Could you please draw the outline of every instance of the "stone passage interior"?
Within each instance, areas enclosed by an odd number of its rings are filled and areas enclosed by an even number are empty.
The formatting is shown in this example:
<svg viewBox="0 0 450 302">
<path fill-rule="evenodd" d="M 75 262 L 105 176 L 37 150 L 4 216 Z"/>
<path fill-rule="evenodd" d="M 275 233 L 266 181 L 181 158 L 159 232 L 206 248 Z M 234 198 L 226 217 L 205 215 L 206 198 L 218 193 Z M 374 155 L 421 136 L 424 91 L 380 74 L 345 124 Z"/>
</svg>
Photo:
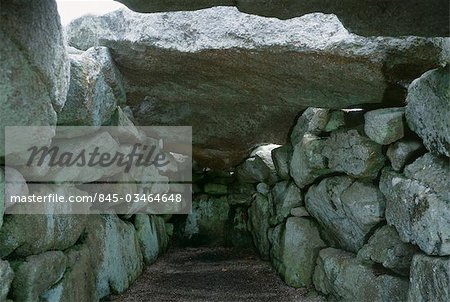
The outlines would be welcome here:
<svg viewBox="0 0 450 302">
<path fill-rule="evenodd" d="M 102 15 L 85 15 L 61 26 L 56 0 L 0 1 L 0 183 L 0 302 L 195 301 L 434 301 L 450 301 L 450 75 L 449 2 L 444 0 L 372 1 L 296 1 L 205 0 L 199 1 L 121 0 L 127 7 Z M 43 180 L 56 171 L 23 163 L 24 150 L 5 148 L 5 126 L 50 126 L 48 132 L 20 134 L 43 146 L 53 146 L 62 140 L 54 126 L 93 126 L 89 133 L 70 149 L 75 152 L 94 142 L 115 152 L 131 147 L 117 138 L 159 141 L 159 136 L 138 130 L 138 126 L 192 126 L 192 168 L 178 141 L 162 141 L 159 148 L 168 159 L 168 167 L 146 167 L 128 175 L 108 168 L 89 173 L 81 169 L 63 176 L 71 183 L 68 189 L 59 184 L 56 191 L 67 190 L 74 194 L 91 194 L 104 189 L 96 183 L 122 181 L 133 184 L 136 191 L 153 189 L 160 193 L 187 191 L 174 182 L 158 188 L 144 185 L 149 177 L 165 180 L 177 173 L 188 171 L 193 212 L 181 215 L 128 212 L 124 214 L 58 215 L 49 206 L 47 215 L 11 215 L 10 196 L 52 193 L 49 186 L 34 187 L 32 180 Z M 129 129 L 115 137 L 98 130 L 97 126 L 120 126 Z M 116 189 L 125 195 L 131 187 L 117 185 Z M 17 164 L 7 165 L 8 155 L 18 159 Z"/>
</svg>

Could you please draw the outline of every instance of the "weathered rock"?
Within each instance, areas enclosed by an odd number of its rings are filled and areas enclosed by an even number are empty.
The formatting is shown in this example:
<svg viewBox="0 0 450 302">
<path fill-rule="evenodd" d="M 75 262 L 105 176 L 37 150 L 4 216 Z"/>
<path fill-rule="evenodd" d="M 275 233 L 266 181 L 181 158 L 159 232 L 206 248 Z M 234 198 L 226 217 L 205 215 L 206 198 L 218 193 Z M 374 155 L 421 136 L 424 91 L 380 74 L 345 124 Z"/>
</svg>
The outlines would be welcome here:
<svg viewBox="0 0 450 302">
<path fill-rule="evenodd" d="M 256 183 L 263 182 L 267 183 L 272 184 L 277 181 L 278 178 L 272 158 L 271 154 L 272 150 L 278 147 L 278 145 L 265 145 L 257 148 L 251 153 L 249 158 L 236 168 L 236 176 L 239 181 L 249 183 Z"/>
<path fill-rule="evenodd" d="M 125 113 L 122 108 L 118 106 L 115 110 L 110 119 L 108 126 L 120 126 L 114 130 L 114 134 L 118 139 L 122 143 L 129 143 L 133 144 L 137 142 L 145 142 L 146 138 L 144 133 L 140 129 L 136 128 L 133 122 Z"/>
<path fill-rule="evenodd" d="M 87 217 L 86 215 L 52 215 L 50 207 L 47 215 L 37 215 L 33 214 L 25 215 L 13 215 L 5 216 L 4 223 L 0 231 L 0 257 L 5 257 L 13 253 L 17 256 L 25 257 L 34 254 L 38 254 L 50 250 L 63 250 L 75 244 L 80 237 L 85 228 Z M 30 226 L 32 226 L 32 232 L 30 232 Z M 75 190 L 72 194 L 77 194 Z"/>
<path fill-rule="evenodd" d="M 9 201 L 12 196 L 24 196 L 29 193 L 28 186 L 26 183 L 26 181 L 21 173 L 15 169 L 10 167 L 5 167 L 5 184 L 4 191 L 5 201 Z M 8 203 L 5 204 L 8 206 Z M 1 222 L 0 225 L 1 227 Z"/>
<path fill-rule="evenodd" d="M 383 220 L 384 215 L 385 201 L 383 196 L 377 187 L 369 183 L 362 183 L 345 176 L 338 176 L 324 179 L 317 185 L 311 186 L 305 197 L 306 208 L 311 215 L 316 218 L 320 225 L 324 230 L 325 238 L 335 245 L 349 251 L 356 252 L 362 247 L 373 228 Z"/>
<path fill-rule="evenodd" d="M 248 215 L 249 219 L 248 224 L 248 228 L 252 235 L 254 244 L 256 247 L 262 259 L 266 260 L 269 259 L 270 247 L 268 236 L 268 231 L 270 227 L 270 219 L 273 214 L 272 202 L 271 201 L 271 196 L 265 196 L 261 194 L 257 193 L 248 211 Z"/>
<path fill-rule="evenodd" d="M 324 130 L 328 122 L 329 118 L 329 109 L 324 109 L 311 107 L 306 109 L 298 119 L 296 124 L 292 130 L 290 137 L 291 144 L 294 146 L 301 142 L 305 134 L 317 136 Z"/>
<path fill-rule="evenodd" d="M 441 61 L 442 39 L 429 40 L 421 38 L 396 39 L 392 38 L 362 38 L 349 34 L 333 15 L 314 14 L 284 21 L 243 14 L 232 8 L 219 7 L 200 11 L 144 15 L 122 10 L 99 17 L 88 16 L 74 21 L 69 25 L 68 38 L 72 46 L 85 49 L 95 44 L 109 47 L 126 81 L 127 99 L 139 124 L 166 125 L 193 125 L 193 155 L 204 167 L 229 168 L 239 164 L 255 145 L 268 142 L 284 144 L 289 127 L 293 124 L 297 114 L 309 106 L 318 107 L 347 108 L 352 105 L 379 103 L 386 99 L 392 102 L 403 101 L 404 88 L 397 83 L 411 81 L 425 71 L 438 66 Z M 95 38 L 91 36 L 93 28 L 98 28 Z"/>
<path fill-rule="evenodd" d="M 202 195 L 198 197 L 194 197 L 192 204 L 192 213 L 188 214 L 183 231 L 183 238 L 193 245 L 205 244 L 214 245 L 220 245 L 224 243 L 225 237 L 227 230 L 227 224 L 230 208 L 228 203 L 226 197 L 211 198 L 205 195 Z"/>
<path fill-rule="evenodd" d="M 63 252 L 59 251 L 50 251 L 42 254 L 29 256 L 24 262 L 18 261 L 11 262 L 15 275 L 11 287 L 11 296 L 16 301 L 32 302 L 39 301 L 42 293 L 49 289 L 61 279 L 66 269 L 67 263 L 67 259 Z"/>
<path fill-rule="evenodd" d="M 161 233 L 158 229 L 157 221 L 156 217 L 151 218 L 145 214 L 136 214 L 134 222 L 136 229 L 136 235 L 138 239 L 145 264 L 149 265 L 153 263 L 157 258 L 160 251 L 160 245 L 164 238 L 160 238 Z"/>
<path fill-rule="evenodd" d="M 423 148 L 424 149 L 422 144 L 415 140 L 406 139 L 402 139 L 389 146 L 388 150 L 387 150 L 386 154 L 391 163 L 392 168 L 396 171 L 401 171 L 406 164 L 410 163 L 419 156 Z"/>
<path fill-rule="evenodd" d="M 12 205 L 9 203 L 11 196 L 24 196 L 28 194 L 28 187 L 25 180 L 22 175 L 16 169 L 9 167 L 5 167 L 4 170 L 0 167 L 0 228 L 2 227 L 3 221 L 3 216 L 7 206 L 8 207 Z"/>
<path fill-rule="evenodd" d="M 405 168 L 404 175 L 396 173 L 387 169 L 383 170 L 382 177 L 380 181 L 380 188 L 387 199 L 386 206 L 386 219 L 388 223 L 395 226 L 402 240 L 416 244 L 426 253 L 430 255 L 450 255 L 450 192 L 447 186 L 450 182 L 449 165 L 448 159 L 435 157 L 431 153 L 427 153 Z"/>
<path fill-rule="evenodd" d="M 316 289 L 325 294 L 334 296 L 337 300 L 344 301 L 396 301 L 401 302 L 406 301 L 408 288 L 408 280 L 379 271 L 369 265 L 362 264 L 354 255 L 354 254 L 332 248 L 327 248 L 320 251 L 313 279 Z"/>
<path fill-rule="evenodd" d="M 231 223 L 232 229 L 228 232 L 227 237 L 227 243 L 230 243 L 232 246 L 237 247 L 246 248 L 253 247 L 252 237 L 247 228 L 248 216 L 247 209 L 243 207 L 231 208 L 233 218 Z"/>
<path fill-rule="evenodd" d="M 4 171 L 1 167 L 0 169 L 0 228 L 1 228 L 3 223 L 3 219 L 5 207 L 5 190 L 4 175 Z"/>
<path fill-rule="evenodd" d="M 383 145 L 387 145 L 396 141 L 400 139 L 404 136 L 404 114 L 405 110 L 402 106 L 398 108 L 387 108 L 379 109 L 371 111 L 365 113 L 365 123 L 364 127 L 365 133 L 368 137 L 377 143 Z"/>
<path fill-rule="evenodd" d="M 310 216 L 310 215 L 306 209 L 305 207 L 294 207 L 296 208 L 292 208 L 290 212 L 291 215 L 297 217 L 306 217 Z"/>
<path fill-rule="evenodd" d="M 143 268 L 143 257 L 139 245 L 134 226 L 130 223 L 121 220 L 115 215 L 90 215 L 87 230 L 86 242 L 91 256 L 95 278 L 96 296 L 100 299 L 111 293 L 123 293 L 130 285 L 140 274 Z"/>
<path fill-rule="evenodd" d="M 0 260 L 0 301 L 6 301 L 7 295 L 9 291 L 11 283 L 12 282 L 14 277 L 14 273 L 10 266 L 8 262 Z"/>
<path fill-rule="evenodd" d="M 283 262 L 282 255 L 283 257 L 283 247 L 284 241 L 285 223 L 281 223 L 275 227 L 268 230 L 268 237 L 270 245 L 270 254 L 269 252 L 270 260 L 272 265 L 279 274 L 283 276 L 286 270 L 286 268 Z"/>
<path fill-rule="evenodd" d="M 67 259 L 67 267 L 61 280 L 55 285 L 41 295 L 43 301 L 60 302 L 87 301 L 99 301 L 96 295 L 95 278 L 91 261 L 91 257 L 89 253 L 89 249 L 85 243 L 81 245 L 76 245 L 65 252 Z"/>
<path fill-rule="evenodd" d="M 328 169 L 327 160 L 323 154 L 321 153 L 326 145 L 326 139 L 321 138 L 307 134 L 303 137 L 302 141 L 295 145 L 290 165 L 290 174 L 298 187 L 302 188 L 314 182 L 314 180 L 332 172 L 332 170 Z"/>
<path fill-rule="evenodd" d="M 421 254 L 415 254 L 411 267 L 411 273 L 408 300 L 410 302 L 441 301 L 450 301 L 450 257 L 431 257 Z"/>
<path fill-rule="evenodd" d="M 350 130 L 339 130 L 331 133 L 330 138 L 322 138 L 309 134 L 305 134 L 300 142 L 294 146 L 294 149 L 290 164 L 290 173 L 296 184 L 301 188 L 309 185 L 319 178 L 335 172 L 343 172 L 351 176 L 358 178 L 367 178 L 372 179 L 376 178 L 385 161 L 381 146 L 372 141 L 368 138 L 359 134 L 357 130 L 352 129 Z"/>
<path fill-rule="evenodd" d="M 272 150 L 272 160 L 273 162 L 278 175 L 281 179 L 288 180 L 290 179 L 289 168 L 293 150 L 291 144 L 286 144 L 286 145 L 276 148 Z"/>
<path fill-rule="evenodd" d="M 160 254 L 166 251 L 168 247 L 169 243 L 169 233 L 168 226 L 171 224 L 165 223 L 165 222 L 163 217 L 154 215 L 151 215 L 150 218 L 151 220 L 154 224 L 156 232 L 158 237 L 159 249 L 159 254 Z"/>
<path fill-rule="evenodd" d="M 0 48 L 0 68 L 2 72 L 0 76 L 0 105 L 2 109 L 0 113 L 0 155 L 4 155 L 4 126 L 47 126 L 56 124 L 56 111 L 60 110 L 65 103 L 69 80 L 69 65 L 59 17 L 55 1 L 38 0 L 28 4 L 22 1 L 6 2 L 2 4 L 0 19 L 0 38 L 2 42 Z M 45 136 L 42 132 L 41 136 L 33 137 L 39 141 L 46 142 L 52 135 Z M 26 110 L 17 110 L 17 108 L 26 108 Z"/>
<path fill-rule="evenodd" d="M 318 253 L 322 248 L 326 247 L 325 243 L 321 240 L 318 228 L 313 220 L 302 218 L 292 217 L 287 220 L 285 230 L 282 237 L 281 252 L 282 255 L 281 260 L 285 269 L 284 271 L 280 272 L 284 280 L 289 286 L 298 287 L 305 287 L 311 285 L 315 266 Z"/>
<path fill-rule="evenodd" d="M 403 1 L 386 1 L 381 5 L 375 1 L 359 1 L 353 0 L 342 3 L 336 3 L 332 1 L 317 1 L 301 2 L 293 0 L 284 1 L 280 3 L 275 1 L 247 0 L 198 0 L 186 2 L 182 1 L 140 0 L 118 0 L 133 10 L 139 12 L 153 12 L 194 10 L 216 6 L 235 6 L 241 11 L 252 14 L 287 19 L 314 12 L 336 14 L 349 30 L 359 35 L 370 36 L 404 36 L 408 35 L 425 36 L 450 36 L 450 31 L 448 23 L 448 2 L 442 0 L 429 2 L 415 0 Z"/>
<path fill-rule="evenodd" d="M 125 102 L 125 92 L 120 73 L 116 67 L 109 51 L 106 47 L 95 47 L 88 50 L 80 55 L 70 54 L 71 68 L 71 74 L 70 85 L 67 97 L 67 101 L 62 110 L 58 115 L 58 124 L 63 125 L 71 125 L 75 126 L 80 125 L 86 126 L 90 125 L 95 126 L 103 125 L 109 121 L 117 105 Z"/>
<path fill-rule="evenodd" d="M 450 158 L 450 119 L 449 115 L 450 109 L 450 65 L 445 66 L 447 67 L 428 71 L 419 78 L 412 82 L 408 89 L 406 112 L 406 117 L 409 127 L 423 139 L 424 144 L 429 151 L 445 155 Z"/>
<path fill-rule="evenodd" d="M 258 185 L 257 183 L 256 190 L 257 192 L 263 195 L 268 195 L 270 192 L 270 186 L 265 183 L 259 183 Z"/>
<path fill-rule="evenodd" d="M 2 4 L 2 13 L 0 21 L 1 34 L 13 40 L 14 45 L 7 45 L 6 41 L 11 41 L 2 39 L 2 46 L 8 47 L 17 47 L 20 54 L 15 55 L 8 52 L 1 52 L 6 55 L 1 62 L 4 64 L 8 63 L 12 64 L 19 63 L 15 60 L 25 55 L 28 63 L 24 66 L 15 66 L 17 72 L 21 67 L 25 68 L 23 72 L 28 69 L 33 74 L 38 75 L 41 80 L 43 85 L 49 96 L 55 110 L 59 111 L 64 105 L 68 88 L 70 68 L 67 55 L 65 39 L 63 38 L 62 29 L 56 3 L 55 1 L 36 0 L 32 3 L 12 2 Z M 14 73 L 14 79 L 15 83 L 10 87 L 25 88 L 18 85 L 17 80 L 21 81 L 26 79 L 26 74 L 24 73 L 19 75 Z M 26 96 L 35 102 L 37 95 L 22 95 L 22 98 Z M 3 74 L 12 76 L 3 67 L 8 65 L 2 65 Z M 9 99 L 10 104 L 17 104 L 10 99 Z M 24 85 L 33 83 L 22 82 Z M 31 31 L 34 35 L 29 35 Z M 20 94 L 15 96 L 19 98 Z"/>
<path fill-rule="evenodd" d="M 418 250 L 415 246 L 401 241 L 397 232 L 393 226 L 383 226 L 376 231 L 369 240 L 369 242 L 365 245 L 362 248 L 358 253 L 358 258 L 362 259 L 366 261 L 371 261 L 382 264 L 386 268 L 390 269 L 399 274 L 408 276 L 410 272 L 411 261 L 414 255 Z"/>
<path fill-rule="evenodd" d="M 228 203 L 231 205 L 242 205 L 246 206 L 251 204 L 252 202 L 252 195 L 257 192 L 253 184 L 249 184 L 243 183 L 235 182 L 231 184 L 230 184 L 229 188 Z"/>
<path fill-rule="evenodd" d="M 324 130 L 326 132 L 331 132 L 337 130 L 342 127 L 346 125 L 345 118 L 345 112 L 341 110 L 332 110 L 329 114 L 328 122 L 327 123 Z"/>
<path fill-rule="evenodd" d="M 278 183 L 273 187 L 272 192 L 272 198 L 275 214 L 273 218 L 272 216 L 271 223 L 272 225 L 276 225 L 282 222 L 289 216 L 291 209 L 298 206 L 303 205 L 303 199 L 302 194 L 299 188 L 292 182 L 284 181 Z"/>
<path fill-rule="evenodd" d="M 357 130 L 353 129 L 352 130 L 332 132 L 330 137 L 323 148 L 322 154 L 328 159 L 328 168 L 337 172 L 343 172 L 351 176 L 358 178 L 366 178 L 373 179 L 377 177 L 379 170 L 383 167 L 385 160 L 384 156 L 382 152 L 381 146 L 372 141 L 368 138 L 359 134 Z"/>
</svg>

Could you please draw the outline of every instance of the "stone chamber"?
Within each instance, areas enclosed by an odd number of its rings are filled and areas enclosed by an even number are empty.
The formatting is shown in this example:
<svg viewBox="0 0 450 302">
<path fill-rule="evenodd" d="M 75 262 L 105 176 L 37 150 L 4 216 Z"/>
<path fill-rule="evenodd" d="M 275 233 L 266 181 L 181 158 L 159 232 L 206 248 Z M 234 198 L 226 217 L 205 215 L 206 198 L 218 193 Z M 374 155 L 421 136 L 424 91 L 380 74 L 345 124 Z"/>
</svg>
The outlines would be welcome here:
<svg viewBox="0 0 450 302">
<path fill-rule="evenodd" d="M 4 198 L 32 190 L 25 183 L 7 184 L 0 197 L 0 302 L 107 301 L 417 301 L 450 302 L 450 77 L 449 1 L 387 0 L 332 1 L 196 0 L 120 0 L 129 7 L 100 16 L 83 16 L 62 27 L 54 0 L 0 0 L 0 140 L 6 125 L 85 125 L 89 126 L 188 125 L 193 127 L 193 211 L 187 215 L 56 215 L 4 215 Z M 8 173 L 17 179 L 46 172 L 4 166 L 5 147 L 1 144 L 1 184 Z M 178 156 L 171 156 L 172 172 L 187 168 Z M 113 176 L 99 173 L 98 179 Z M 73 189 L 83 192 L 83 184 Z"/>
</svg>

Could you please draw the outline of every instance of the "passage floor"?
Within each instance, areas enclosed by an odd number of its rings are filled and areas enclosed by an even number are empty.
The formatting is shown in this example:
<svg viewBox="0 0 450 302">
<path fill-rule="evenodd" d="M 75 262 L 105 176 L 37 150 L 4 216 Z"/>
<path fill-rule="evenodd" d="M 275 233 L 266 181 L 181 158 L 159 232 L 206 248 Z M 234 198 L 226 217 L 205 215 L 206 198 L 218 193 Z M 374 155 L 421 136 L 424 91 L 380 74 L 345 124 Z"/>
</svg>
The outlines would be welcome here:
<svg viewBox="0 0 450 302">
<path fill-rule="evenodd" d="M 137 302 L 144 301 L 269 301 L 304 301 L 311 302 L 322 301 L 319 297 L 308 294 L 306 289 L 296 289 L 288 287 L 278 276 L 270 264 L 259 259 L 253 250 L 220 247 L 216 248 L 206 248 L 173 248 L 161 257 L 152 265 L 148 266 L 141 276 L 124 294 L 109 297 L 109 301 Z"/>
</svg>

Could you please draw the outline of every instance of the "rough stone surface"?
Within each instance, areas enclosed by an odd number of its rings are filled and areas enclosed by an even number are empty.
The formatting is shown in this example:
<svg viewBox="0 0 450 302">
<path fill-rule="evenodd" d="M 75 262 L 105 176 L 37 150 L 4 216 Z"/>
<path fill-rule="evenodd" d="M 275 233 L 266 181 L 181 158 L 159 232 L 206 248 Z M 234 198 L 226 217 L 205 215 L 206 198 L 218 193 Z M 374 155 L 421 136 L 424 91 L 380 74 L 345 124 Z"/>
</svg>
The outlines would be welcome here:
<svg viewBox="0 0 450 302">
<path fill-rule="evenodd" d="M 431 257 L 421 254 L 416 254 L 413 259 L 411 267 L 411 273 L 408 302 L 445 301 L 450 301 L 450 257 Z"/>
<path fill-rule="evenodd" d="M 183 232 L 183 238 L 191 244 L 196 245 L 202 244 L 207 245 L 220 245 L 224 243 L 225 235 L 227 231 L 227 224 L 230 208 L 228 203 L 226 197 L 208 197 L 206 194 L 193 198 L 192 207 L 192 213 L 187 216 Z"/>
<path fill-rule="evenodd" d="M 277 181 L 278 178 L 274 163 L 273 163 L 271 154 L 272 150 L 278 147 L 278 145 L 265 145 L 257 148 L 251 153 L 249 158 L 245 160 L 243 164 L 239 165 L 236 169 L 236 175 L 239 181 L 243 182 L 252 183 L 266 182 L 267 183 L 272 184 Z"/>
<path fill-rule="evenodd" d="M 349 251 L 356 252 L 362 247 L 373 228 L 383 220 L 384 215 L 385 201 L 382 193 L 373 184 L 358 182 L 349 177 L 343 176 L 337 176 L 322 180 L 318 185 L 311 186 L 305 197 L 306 208 L 311 215 L 316 218 L 320 226 L 324 229 L 323 234 L 326 234 L 325 239 L 329 240 L 332 244 Z"/>
<path fill-rule="evenodd" d="M 334 296 L 337 300 L 344 301 L 396 301 L 401 302 L 406 301 L 408 288 L 408 280 L 395 276 L 387 274 L 382 271 L 378 271 L 370 266 L 362 264 L 354 255 L 354 254 L 332 248 L 327 248 L 320 251 L 313 279 L 316 289 L 325 294 Z"/>
<path fill-rule="evenodd" d="M 328 163 L 326 157 L 321 153 L 326 145 L 326 139 L 321 138 L 307 134 L 303 138 L 294 148 L 292 158 L 290 164 L 290 174 L 297 186 L 303 188 L 312 183 L 318 178 L 332 172 L 328 167 Z"/>
<path fill-rule="evenodd" d="M 358 133 L 356 129 L 332 132 L 323 149 L 322 153 L 328 160 L 328 168 L 336 172 L 343 172 L 351 176 L 358 178 L 368 178 L 373 179 L 377 177 L 379 170 L 383 167 L 385 160 L 384 156 L 382 152 L 381 146 L 372 141 L 368 138 Z"/>
<path fill-rule="evenodd" d="M 410 163 L 418 157 L 423 149 L 423 145 L 419 142 L 415 140 L 407 139 L 402 139 L 389 146 L 388 150 L 387 150 L 386 154 L 391 163 L 392 168 L 396 171 L 401 171 L 405 165 Z"/>
<path fill-rule="evenodd" d="M 23 262 L 19 261 L 12 262 L 11 265 L 13 267 L 15 275 L 11 287 L 11 295 L 14 301 L 18 301 L 31 302 L 40 301 L 40 297 L 45 291 L 49 289 L 63 277 L 67 264 L 67 259 L 63 252 L 59 251 L 50 251 L 42 254 L 29 256 Z"/>
<path fill-rule="evenodd" d="M 65 253 L 67 260 L 67 267 L 61 280 L 50 289 L 41 294 L 43 301 L 56 302 L 90 301 L 99 301 L 96 295 L 95 282 L 95 278 L 89 249 L 85 243 L 81 245 L 76 245 L 65 251 Z"/>
<path fill-rule="evenodd" d="M 346 108 L 352 105 L 382 102 L 386 100 L 403 102 L 404 88 L 396 83 L 411 81 L 425 71 L 438 66 L 441 61 L 442 39 L 427 39 L 410 37 L 406 39 L 384 38 L 362 38 L 349 34 L 333 15 L 313 14 L 284 21 L 243 14 L 233 8 L 219 7 L 206 10 L 146 15 L 123 10 L 114 12 L 101 17 L 87 16 L 72 22 L 68 28 L 68 39 L 72 46 L 85 49 L 96 44 L 109 47 L 126 81 L 127 99 L 139 124 L 166 125 L 193 125 L 194 156 L 204 167 L 229 168 L 241 162 L 255 145 L 268 142 L 284 144 L 288 130 L 295 120 L 297 113 L 309 106 L 318 107 Z M 91 36 L 94 27 L 96 37 Z"/>
<path fill-rule="evenodd" d="M 12 282 L 14 277 L 14 273 L 10 266 L 8 262 L 0 260 L 0 301 L 6 301 L 7 295 L 9 291 L 11 283 Z"/>
<path fill-rule="evenodd" d="M 5 190 L 4 175 L 4 171 L 1 167 L 0 169 L 0 230 L 1 228 L 3 223 L 3 219 L 5 207 Z"/>
<path fill-rule="evenodd" d="M 165 223 L 164 217 L 153 215 L 151 215 L 150 218 L 153 222 L 155 226 L 155 228 L 159 241 L 158 240 L 159 246 L 159 254 L 160 254 L 166 251 L 168 247 L 169 243 L 169 225 L 171 224 Z"/>
<path fill-rule="evenodd" d="M 23 56 L 27 58 L 27 64 L 23 65 L 15 66 L 15 68 L 23 68 L 32 74 L 36 75 L 41 79 L 36 84 L 40 82 L 45 86 L 44 89 L 47 93 L 55 110 L 59 111 L 64 105 L 68 88 L 70 68 L 66 48 L 66 43 L 62 33 L 62 29 L 55 1 L 38 0 L 31 3 L 15 2 L 2 3 L 2 13 L 0 17 L 0 31 L 6 40 L 2 39 L 6 51 L 11 47 L 17 48 L 19 54 L 14 54 L 1 51 L 6 56 L 2 58 L 2 64 L 24 62 L 14 60 Z M 29 80 L 26 73 L 16 75 L 15 73 L 14 78 L 9 78 L 12 74 L 7 72 L 3 67 L 8 65 L 2 65 L 2 69 L 9 79 L 20 80 Z M 32 98 L 34 102 L 37 95 L 22 95 L 22 97 Z M 16 81 L 11 87 L 21 88 Z M 10 103 L 15 103 L 9 99 Z M 29 34 L 33 31 L 33 35 Z"/>
<path fill-rule="evenodd" d="M 96 296 L 100 299 L 111 293 L 120 293 L 124 292 L 143 270 L 143 258 L 135 230 L 134 226 L 130 223 L 121 220 L 114 214 L 108 215 L 90 215 L 89 224 L 87 231 L 86 243 L 88 246 L 92 261 L 95 278 Z"/>
<path fill-rule="evenodd" d="M 257 192 L 263 195 L 268 195 L 270 191 L 270 186 L 268 184 L 264 183 L 259 183 L 258 185 L 257 183 L 256 190 Z"/>
<path fill-rule="evenodd" d="M 146 143 L 146 139 L 151 139 L 146 137 L 142 130 L 135 127 L 134 123 L 124 111 L 121 107 L 117 106 L 115 110 L 110 119 L 107 126 L 121 126 L 116 128 L 113 134 L 121 143 L 131 143 L 133 144 L 137 142 Z"/>
<path fill-rule="evenodd" d="M 387 169 L 383 170 L 380 182 L 380 189 L 387 198 L 386 207 L 386 218 L 388 223 L 394 225 L 403 241 L 416 244 L 426 253 L 430 255 L 450 255 L 450 192 L 447 186 L 450 182 L 449 163 L 447 158 L 440 158 L 428 153 L 406 167 L 403 175 Z"/>
<path fill-rule="evenodd" d="M 298 119 L 296 124 L 292 130 L 290 137 L 291 144 L 294 146 L 301 142 L 305 134 L 308 134 L 318 136 L 325 128 L 329 120 L 329 110 L 320 108 L 308 107 L 302 114 Z"/>
<path fill-rule="evenodd" d="M 261 194 L 257 193 L 248 211 L 249 222 L 248 223 L 248 228 L 252 235 L 254 244 L 262 259 L 266 260 L 269 259 L 270 245 L 268 236 L 268 232 L 270 225 L 270 219 L 273 214 L 272 202 L 270 196 L 265 196 Z"/>
<path fill-rule="evenodd" d="M 411 261 L 413 256 L 418 250 L 415 246 L 401 241 L 397 232 L 393 226 L 384 226 L 375 231 L 375 232 L 369 240 L 367 244 L 363 246 L 361 250 L 358 253 L 358 258 L 362 259 L 366 261 L 371 261 L 382 264 L 386 268 L 390 269 L 395 272 L 402 275 L 408 276 L 410 272 Z"/>
<path fill-rule="evenodd" d="M 306 217 L 310 216 L 310 215 L 306 209 L 305 207 L 294 207 L 296 208 L 292 208 L 290 212 L 291 215 L 297 217 Z"/>
<path fill-rule="evenodd" d="M 286 223 L 282 223 L 268 230 L 268 237 L 270 244 L 270 251 L 269 253 L 271 264 L 282 277 L 286 269 L 282 259 L 283 255 L 284 234 Z"/>
<path fill-rule="evenodd" d="M 287 180 L 290 178 L 289 169 L 291 159 L 293 150 L 291 145 L 289 144 L 276 148 L 272 150 L 272 160 L 279 177 L 282 179 Z"/>
<path fill-rule="evenodd" d="M 303 205 L 303 197 L 300 189 L 296 186 L 294 182 L 283 181 L 278 183 L 273 187 L 272 192 L 272 199 L 274 210 L 274 215 L 271 220 L 271 225 L 276 225 L 284 221 L 288 217 L 290 213 L 292 208 L 297 207 Z"/>
<path fill-rule="evenodd" d="M 5 175 L 5 185 L 4 189 L 5 207 L 7 207 L 11 204 L 7 202 L 11 200 L 11 196 L 23 196 L 28 195 L 29 191 L 26 181 L 21 173 L 15 169 L 10 167 L 4 167 Z M 0 228 L 1 226 L 1 217 L 0 219 Z M 0 178 L 2 177 L 4 176 L 0 176 Z M 0 171 L 1 173 L 1 168 Z M 0 212 L 1 214 L 1 209 Z"/>
<path fill-rule="evenodd" d="M 4 126 L 32 126 L 47 126 L 56 124 L 56 111 L 60 110 L 65 103 L 69 80 L 69 65 L 59 17 L 55 1 L 37 0 L 30 3 L 22 1 L 6 1 L 2 3 L 0 19 L 0 38 L 2 42 L 0 48 L 0 68 L 2 72 L 0 76 L 0 105 L 2 109 L 0 113 L 0 155 L 4 155 Z M 42 136 L 38 140 L 46 141 L 49 137 Z M 17 108 L 26 108 L 26 110 L 17 110 Z"/>
<path fill-rule="evenodd" d="M 387 145 L 392 143 L 400 139 L 404 136 L 404 114 L 405 110 L 402 106 L 398 108 L 386 108 L 374 110 L 369 112 L 365 113 L 365 123 L 364 127 L 365 133 L 368 137 L 377 143 L 383 145 Z"/>
<path fill-rule="evenodd" d="M 247 226 L 248 220 L 248 212 L 246 207 L 238 207 L 236 208 L 232 208 L 232 213 L 231 215 L 233 218 L 231 222 L 232 228 L 227 235 L 227 243 L 230 243 L 233 247 L 248 248 L 253 247 L 252 237 L 249 231 Z"/>
<path fill-rule="evenodd" d="M 67 97 L 67 101 L 62 110 L 58 115 L 58 124 L 62 125 L 85 126 L 91 125 L 98 126 L 105 124 L 109 121 L 117 105 L 125 102 L 125 92 L 120 73 L 116 67 L 109 51 L 106 47 L 95 47 L 89 49 L 81 55 L 75 54 L 70 54 L 71 70 L 71 74 L 70 85 Z"/>
<path fill-rule="evenodd" d="M 275 255 L 281 255 L 280 261 L 283 269 L 278 271 L 289 286 L 298 287 L 305 287 L 312 284 L 312 278 L 316 262 L 317 256 L 320 250 L 326 246 L 320 237 L 318 228 L 315 222 L 309 219 L 292 217 L 287 220 L 284 232 L 281 237 L 281 243 L 273 247 L 273 249 L 279 248 L 281 250 L 275 252 Z"/>
<path fill-rule="evenodd" d="M 329 118 L 324 130 L 326 132 L 331 132 L 337 130 L 342 127 L 346 125 L 345 116 L 345 112 L 342 110 L 332 110 L 329 114 Z"/>
<path fill-rule="evenodd" d="M 446 36 L 450 35 L 448 20 L 449 3 L 443 0 L 427 2 L 417 0 L 399 1 L 390 0 L 384 1 L 382 5 L 375 1 L 363 1 L 351 0 L 344 3 L 336 3 L 332 1 L 313 1 L 301 2 L 293 0 L 288 0 L 281 3 L 275 1 L 259 0 L 198 0 L 192 1 L 132 0 L 118 0 L 133 10 L 140 12 L 151 12 L 195 10 L 215 6 L 235 6 L 241 11 L 252 14 L 287 19 L 314 12 L 336 14 L 349 30 L 359 35 L 368 36 L 405 36 L 409 35 L 424 36 Z"/>
<path fill-rule="evenodd" d="M 0 230 L 0 257 L 5 257 L 13 253 L 14 255 L 23 257 L 44 252 L 50 250 L 64 250 L 76 243 L 85 228 L 87 217 L 84 215 L 55 215 L 51 214 L 43 215 L 36 215 L 30 214 L 28 215 L 10 215 L 5 217 L 4 224 Z M 32 226 L 32 232 L 30 232 L 30 226 Z"/>
<path fill-rule="evenodd" d="M 135 218 L 134 223 L 136 230 L 136 235 L 138 239 L 145 264 L 149 265 L 156 261 L 156 260 L 164 242 L 165 236 L 158 228 L 159 225 L 156 217 L 151 217 L 145 214 L 136 214 Z"/>
<path fill-rule="evenodd" d="M 450 108 L 450 67 L 448 64 L 446 67 L 429 71 L 425 73 L 419 78 L 412 82 L 408 89 L 406 112 L 406 117 L 409 127 L 421 137 L 426 147 L 429 151 L 445 155 L 450 158 L 450 120 L 449 116 Z"/>
</svg>

